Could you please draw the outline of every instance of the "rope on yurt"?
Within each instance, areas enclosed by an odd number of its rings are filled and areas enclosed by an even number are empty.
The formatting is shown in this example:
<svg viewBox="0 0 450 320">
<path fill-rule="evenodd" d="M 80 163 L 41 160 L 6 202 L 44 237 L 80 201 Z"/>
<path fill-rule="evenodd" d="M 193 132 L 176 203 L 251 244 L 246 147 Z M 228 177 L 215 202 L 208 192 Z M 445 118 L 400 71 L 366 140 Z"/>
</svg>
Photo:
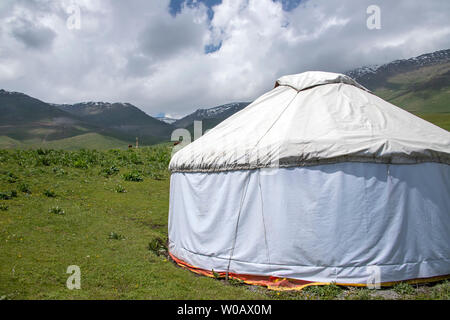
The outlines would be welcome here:
<svg viewBox="0 0 450 320">
<path fill-rule="evenodd" d="M 261 169 L 259 169 L 258 172 L 258 185 L 260 193 L 261 203 L 261 212 L 263 225 L 264 233 L 264 237 L 266 249 L 266 253 L 268 262 L 268 264 L 271 264 L 270 259 L 270 253 L 267 238 L 266 225 L 264 215 L 264 206 L 262 190 L 260 178 L 261 173 Z"/>
<path fill-rule="evenodd" d="M 278 116 L 271 125 L 261 137 L 257 142 L 253 148 L 256 148 L 259 144 L 261 141 L 266 135 L 273 127 L 276 123 L 281 117 L 283 114 L 289 107 L 295 99 L 298 96 L 299 92 L 297 92 L 287 105 L 280 113 Z"/>
<path fill-rule="evenodd" d="M 228 262 L 226 273 L 226 280 L 230 279 L 229 278 L 229 271 L 231 263 L 232 258 L 234 251 L 237 239 L 237 235 L 239 222 L 241 213 L 246 195 L 249 183 L 251 172 L 252 171 L 248 171 L 247 173 L 244 191 L 240 204 L 238 214 L 233 241 L 231 250 Z"/>
</svg>

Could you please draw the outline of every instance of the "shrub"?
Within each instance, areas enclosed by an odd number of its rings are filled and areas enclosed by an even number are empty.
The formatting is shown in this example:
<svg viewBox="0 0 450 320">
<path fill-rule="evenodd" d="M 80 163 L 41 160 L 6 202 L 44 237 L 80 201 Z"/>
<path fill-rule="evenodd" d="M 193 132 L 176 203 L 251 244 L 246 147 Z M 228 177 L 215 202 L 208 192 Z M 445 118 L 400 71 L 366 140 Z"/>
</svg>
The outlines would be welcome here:
<svg viewBox="0 0 450 320">
<path fill-rule="evenodd" d="M 31 194 L 31 190 L 30 190 L 28 185 L 25 183 L 21 183 L 19 186 L 19 191 L 23 193 Z"/>
<path fill-rule="evenodd" d="M 56 193 L 54 191 L 50 190 L 48 190 L 48 189 L 44 191 L 43 194 L 48 197 L 50 198 L 54 198 L 56 197 Z"/>
<path fill-rule="evenodd" d="M 17 191 L 13 190 L 9 192 L 0 192 L 0 200 L 9 200 L 15 197 L 17 197 Z"/>
<path fill-rule="evenodd" d="M 115 232 L 110 232 L 109 237 L 109 239 L 120 240 L 125 240 L 125 237 L 122 235 L 118 234 Z"/>
<path fill-rule="evenodd" d="M 99 174 L 103 176 L 108 177 L 116 174 L 120 171 L 119 170 L 116 166 L 110 166 L 112 167 L 103 168 L 100 172 Z"/>
<path fill-rule="evenodd" d="M 8 206 L 4 204 L 0 204 L 0 211 L 7 211 L 9 207 Z"/>
<path fill-rule="evenodd" d="M 138 171 L 134 171 L 126 173 L 122 176 L 125 181 L 130 181 L 139 182 L 143 181 L 143 177 L 141 175 Z"/>
<path fill-rule="evenodd" d="M 88 168 L 88 165 L 86 161 L 85 160 L 79 159 L 80 160 L 75 160 L 73 163 L 73 167 L 78 168 L 84 169 Z"/>
<path fill-rule="evenodd" d="M 228 283 L 234 286 L 241 286 L 245 284 L 246 283 L 242 280 L 235 278 L 229 278 L 228 281 Z"/>
<path fill-rule="evenodd" d="M 56 176 L 60 176 L 67 175 L 67 172 L 63 169 L 58 167 L 54 167 L 52 170 L 53 172 Z"/>
<path fill-rule="evenodd" d="M 212 272 L 213 276 L 216 280 L 220 280 L 225 278 L 225 276 L 223 276 L 220 274 L 214 271 L 214 269 L 212 269 Z"/>
<path fill-rule="evenodd" d="M 393 289 L 397 294 L 402 295 L 409 295 L 413 294 L 415 290 L 414 289 L 411 285 L 405 282 L 403 282 L 396 284 L 393 288 Z"/>
<path fill-rule="evenodd" d="M 46 166 L 50 166 L 51 164 L 51 163 L 50 159 L 46 157 L 41 157 L 43 158 L 38 158 L 37 162 L 35 163 L 38 165 Z"/>
<path fill-rule="evenodd" d="M 310 286 L 303 289 L 304 293 L 308 293 L 313 294 L 313 295 L 323 299 L 333 299 L 337 297 L 342 291 L 342 288 L 338 286 L 334 283 L 332 283 L 328 285 Z"/>
<path fill-rule="evenodd" d="M 7 182 L 11 183 L 15 183 L 16 182 L 18 178 L 14 173 L 10 172 L 7 173 L 7 179 L 6 177 Z"/>
<path fill-rule="evenodd" d="M 36 153 L 39 155 L 44 155 L 48 154 L 49 150 L 41 149 L 43 148 L 38 148 L 37 150 L 36 148 Z"/>
<path fill-rule="evenodd" d="M 353 288 L 348 291 L 346 296 L 345 297 L 346 300 L 370 300 L 372 299 L 371 290 L 367 288 Z"/>
<path fill-rule="evenodd" d="M 57 207 L 53 207 L 49 209 L 49 213 L 51 213 L 59 215 L 64 215 L 65 213 L 65 211 L 61 208 L 58 206 Z"/>
<path fill-rule="evenodd" d="M 157 255 L 157 256 L 164 255 L 167 253 L 167 248 L 164 240 L 158 237 L 157 237 L 153 239 L 153 240 L 149 242 L 148 246 L 148 250 L 149 250 Z"/>
<path fill-rule="evenodd" d="M 443 282 L 434 286 L 431 291 L 431 296 L 427 296 L 426 299 L 428 300 L 432 298 L 433 299 L 446 300 L 450 300 L 450 281 L 448 280 L 444 280 Z"/>
<path fill-rule="evenodd" d="M 114 192 L 121 193 L 125 193 L 127 192 L 125 188 L 123 186 L 119 185 L 117 185 L 114 190 L 116 191 Z"/>
</svg>

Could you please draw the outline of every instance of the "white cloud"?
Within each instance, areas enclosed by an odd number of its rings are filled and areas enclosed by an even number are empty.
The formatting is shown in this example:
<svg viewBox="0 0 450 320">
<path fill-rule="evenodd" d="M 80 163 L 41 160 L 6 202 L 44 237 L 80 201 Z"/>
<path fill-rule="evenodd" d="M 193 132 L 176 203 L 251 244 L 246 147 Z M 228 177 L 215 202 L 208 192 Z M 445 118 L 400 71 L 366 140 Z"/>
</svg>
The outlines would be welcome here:
<svg viewBox="0 0 450 320">
<path fill-rule="evenodd" d="M 203 5 L 184 7 L 174 18 L 168 11 L 169 1 L 150 1 L 144 0 L 122 1 L 109 0 L 97 1 L 18 0 L 1 2 L 0 11 L 0 87 L 23 92 L 49 102 L 75 102 L 87 100 L 120 101 L 131 102 L 150 114 L 163 113 L 179 116 L 191 112 L 195 108 L 212 106 L 233 101 L 250 101 L 272 87 L 278 76 L 310 70 L 343 71 L 366 64 L 378 64 L 450 47 L 450 1 L 437 1 L 385 0 L 381 1 L 352 0 L 344 1 L 307 0 L 290 12 L 284 11 L 280 3 L 269 0 L 223 0 L 221 4 L 213 7 L 214 17 L 210 22 L 207 18 L 207 8 Z M 368 30 L 366 26 L 366 7 L 375 3 L 381 7 L 381 30 Z M 81 7 L 81 30 L 69 30 L 66 25 L 68 7 L 73 1 Z M 206 54 L 203 47 L 221 44 L 220 50 Z"/>
</svg>

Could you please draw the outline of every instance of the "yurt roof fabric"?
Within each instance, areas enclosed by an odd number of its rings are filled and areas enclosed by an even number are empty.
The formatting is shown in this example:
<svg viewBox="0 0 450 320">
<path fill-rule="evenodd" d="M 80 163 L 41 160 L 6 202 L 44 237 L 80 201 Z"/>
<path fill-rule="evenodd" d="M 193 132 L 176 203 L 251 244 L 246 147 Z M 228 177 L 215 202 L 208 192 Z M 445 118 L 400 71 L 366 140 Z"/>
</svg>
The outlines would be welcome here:
<svg viewBox="0 0 450 320">
<path fill-rule="evenodd" d="M 171 172 L 207 172 L 264 168 L 304 166 L 343 162 L 362 162 L 404 164 L 431 162 L 450 164 L 450 133 L 391 104 L 372 94 L 346 75 L 322 72 L 307 72 L 302 74 L 285 76 L 277 80 L 275 88 L 257 99 L 249 106 L 225 120 L 200 138 L 183 148 L 174 155 L 169 166 Z"/>
<path fill-rule="evenodd" d="M 359 88 L 368 91 L 370 91 L 364 87 L 351 78 L 345 75 L 341 74 L 326 72 L 321 72 L 317 71 L 315 72 L 307 72 L 299 74 L 289 75 L 284 76 L 278 79 L 275 84 L 275 87 L 280 86 L 288 86 L 298 91 L 306 90 L 317 86 L 322 85 L 336 83 L 342 83 L 352 85 Z"/>
</svg>

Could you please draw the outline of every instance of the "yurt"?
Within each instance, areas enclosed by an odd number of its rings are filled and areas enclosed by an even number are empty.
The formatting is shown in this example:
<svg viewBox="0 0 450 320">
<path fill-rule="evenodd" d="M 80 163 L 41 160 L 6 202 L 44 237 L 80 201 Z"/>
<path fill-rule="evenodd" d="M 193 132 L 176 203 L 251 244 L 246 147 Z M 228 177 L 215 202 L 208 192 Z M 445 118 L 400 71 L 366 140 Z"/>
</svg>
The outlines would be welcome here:
<svg viewBox="0 0 450 320">
<path fill-rule="evenodd" d="M 315 284 L 370 285 L 390 285 L 399 281 L 430 281 L 445 278 L 450 274 L 450 133 L 383 100 L 346 75 L 323 72 L 307 72 L 284 76 L 277 80 L 274 88 L 249 105 L 174 154 L 170 163 L 169 253 L 179 265 L 201 274 L 237 278 L 247 283 L 264 285 L 274 289 L 293 289 Z"/>
</svg>

